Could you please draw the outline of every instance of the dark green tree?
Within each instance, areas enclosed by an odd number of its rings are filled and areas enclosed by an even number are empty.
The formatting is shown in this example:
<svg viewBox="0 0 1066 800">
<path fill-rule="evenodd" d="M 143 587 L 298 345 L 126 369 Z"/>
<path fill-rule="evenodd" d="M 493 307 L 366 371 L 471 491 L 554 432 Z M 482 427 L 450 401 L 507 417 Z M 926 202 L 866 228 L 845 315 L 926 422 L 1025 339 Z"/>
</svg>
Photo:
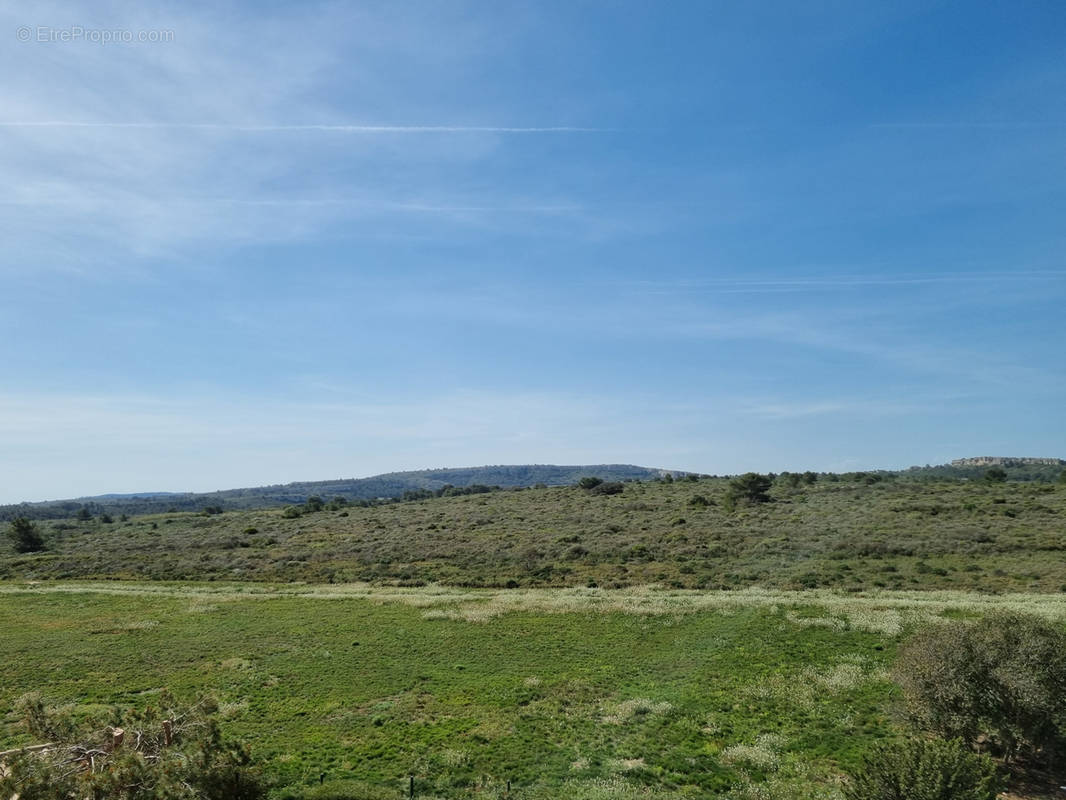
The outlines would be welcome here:
<svg viewBox="0 0 1066 800">
<path fill-rule="evenodd" d="M 798 488 L 803 480 L 802 474 L 788 472 L 781 472 L 777 479 L 790 488 Z"/>
<path fill-rule="evenodd" d="M 610 495 L 621 494 L 624 490 L 624 485 L 620 482 L 602 482 L 602 481 L 589 490 L 589 494 L 600 495 Z"/>
<path fill-rule="evenodd" d="M 843 790 L 846 800 L 995 800 L 1002 784 L 994 762 L 986 756 L 973 753 L 960 741 L 914 739 L 906 742 L 879 744 L 867 757 L 862 768 L 852 777 Z"/>
<path fill-rule="evenodd" d="M 989 483 L 1004 483 L 1007 479 L 1007 475 L 1006 471 L 998 467 L 992 467 L 984 472 L 984 480 Z"/>
<path fill-rule="evenodd" d="M 45 549 L 45 543 L 36 525 L 30 520 L 24 517 L 16 517 L 9 525 L 8 535 L 12 541 L 17 552 L 22 553 L 38 552 Z"/>
<path fill-rule="evenodd" d="M 591 490 L 603 483 L 603 479 L 593 476 L 587 476 L 581 478 L 578 482 L 578 486 L 586 491 Z"/>
<path fill-rule="evenodd" d="M 768 493 L 773 483 L 773 478 L 753 472 L 748 472 L 729 481 L 729 496 L 735 500 L 744 500 L 752 504 L 766 502 L 770 500 Z"/>
</svg>

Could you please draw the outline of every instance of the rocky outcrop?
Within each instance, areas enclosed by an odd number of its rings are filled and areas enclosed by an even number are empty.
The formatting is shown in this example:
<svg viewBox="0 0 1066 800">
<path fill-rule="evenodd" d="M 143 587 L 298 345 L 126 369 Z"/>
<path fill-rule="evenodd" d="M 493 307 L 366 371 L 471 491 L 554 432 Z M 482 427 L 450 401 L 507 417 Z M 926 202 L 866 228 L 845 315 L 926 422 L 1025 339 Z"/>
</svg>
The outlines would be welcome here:
<svg viewBox="0 0 1066 800">
<path fill-rule="evenodd" d="M 1066 460 L 1055 458 L 1009 457 L 997 457 L 985 456 L 968 458 L 956 459 L 951 462 L 951 466 L 960 467 L 981 467 L 994 466 L 1007 467 L 1039 465 L 1044 466 L 1066 466 Z"/>
</svg>

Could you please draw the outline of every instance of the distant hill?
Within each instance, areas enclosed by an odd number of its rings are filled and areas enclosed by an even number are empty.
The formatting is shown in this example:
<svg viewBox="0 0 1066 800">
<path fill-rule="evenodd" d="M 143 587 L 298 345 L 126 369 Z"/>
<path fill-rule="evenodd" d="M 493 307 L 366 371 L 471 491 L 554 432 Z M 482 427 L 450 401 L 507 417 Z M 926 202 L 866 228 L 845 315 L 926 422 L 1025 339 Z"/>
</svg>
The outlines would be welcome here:
<svg viewBox="0 0 1066 800">
<path fill-rule="evenodd" d="M 438 490 L 448 486 L 462 487 L 480 485 L 506 488 L 573 484 L 583 476 L 595 476 L 607 481 L 644 480 L 658 477 L 667 472 L 677 475 L 685 473 L 631 465 L 602 464 L 598 465 L 506 465 L 434 469 L 388 473 L 365 478 L 342 479 L 224 490 L 207 493 L 144 492 L 133 494 L 110 494 L 37 503 L 25 503 L 0 506 L 0 521 L 22 516 L 37 519 L 56 519 L 74 516 L 80 509 L 87 508 L 91 514 L 141 514 L 174 511 L 199 511 L 208 506 L 219 507 L 226 511 L 275 507 L 302 503 L 315 494 L 327 500 L 340 497 L 350 501 L 401 497 L 405 492 L 419 489 Z"/>
<path fill-rule="evenodd" d="M 1002 469 L 1010 481 L 1033 482 L 1055 482 L 1062 473 L 1066 460 L 1056 458 L 1001 457 L 973 457 L 953 460 L 950 464 L 910 468 L 901 474 L 911 478 L 941 479 L 946 478 L 981 480 L 989 468 L 994 467 Z"/>
</svg>

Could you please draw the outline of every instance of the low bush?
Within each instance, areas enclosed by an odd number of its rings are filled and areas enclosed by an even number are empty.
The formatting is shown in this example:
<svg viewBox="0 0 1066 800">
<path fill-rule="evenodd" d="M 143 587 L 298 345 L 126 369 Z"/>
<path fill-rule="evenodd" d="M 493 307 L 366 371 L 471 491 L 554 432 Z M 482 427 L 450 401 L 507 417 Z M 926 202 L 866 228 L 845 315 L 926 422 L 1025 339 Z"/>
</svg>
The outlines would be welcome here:
<svg viewBox="0 0 1066 800">
<path fill-rule="evenodd" d="M 887 743 L 876 746 L 866 759 L 864 764 L 843 789 L 846 800 L 995 800 L 1002 784 L 995 765 L 989 757 L 973 753 L 961 741 L 926 740 L 917 739 L 899 743 Z"/>
<path fill-rule="evenodd" d="M 1031 754 L 1058 744 L 1066 721 L 1066 634 L 1059 626 L 1033 616 L 1000 613 L 987 616 L 975 622 L 960 620 L 936 624 L 919 631 L 902 646 L 895 673 L 905 693 L 911 718 L 918 726 L 950 738 L 958 738 L 973 746 L 982 737 L 989 739 L 997 752 L 1010 759 L 1024 750 Z"/>
<path fill-rule="evenodd" d="M 25 729 L 38 740 L 50 743 L 45 751 L 8 754 L 0 778 L 0 797 L 18 796 L 27 800 L 68 800 L 72 798 L 107 798 L 111 800 L 256 800 L 266 797 L 266 787 L 243 744 L 224 740 L 214 719 L 218 704 L 206 699 L 190 707 L 178 708 L 169 694 L 161 694 L 156 703 L 142 710 L 112 710 L 109 718 L 76 716 L 70 710 L 48 707 L 36 692 L 22 697 L 15 706 L 21 712 Z"/>
</svg>

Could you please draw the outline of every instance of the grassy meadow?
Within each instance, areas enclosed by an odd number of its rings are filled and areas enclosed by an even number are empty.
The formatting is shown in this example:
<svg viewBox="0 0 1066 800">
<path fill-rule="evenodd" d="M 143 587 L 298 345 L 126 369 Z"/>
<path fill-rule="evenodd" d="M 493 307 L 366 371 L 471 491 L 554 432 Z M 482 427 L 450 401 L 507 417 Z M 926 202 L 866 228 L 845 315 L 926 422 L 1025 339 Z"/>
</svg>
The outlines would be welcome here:
<svg viewBox="0 0 1066 800">
<path fill-rule="evenodd" d="M 1013 608 L 1060 620 L 1066 615 L 1066 595 L 989 595 L 952 592 L 729 591 L 562 589 L 491 590 L 356 585 L 88 582 L 0 583 L 0 621 L 4 650 L 0 710 L 24 692 L 39 689 L 57 703 L 143 704 L 164 687 L 184 697 L 212 691 L 223 703 L 227 731 L 247 739 L 277 785 L 275 797 L 399 798 L 412 774 L 420 797 L 499 797 L 532 798 L 683 797 L 762 798 L 836 798 L 841 777 L 877 739 L 897 735 L 896 691 L 887 673 L 898 642 L 912 626 L 939 616 L 978 615 L 991 608 Z M 0 720 L 0 749 L 25 742 L 10 713 Z"/>
</svg>

